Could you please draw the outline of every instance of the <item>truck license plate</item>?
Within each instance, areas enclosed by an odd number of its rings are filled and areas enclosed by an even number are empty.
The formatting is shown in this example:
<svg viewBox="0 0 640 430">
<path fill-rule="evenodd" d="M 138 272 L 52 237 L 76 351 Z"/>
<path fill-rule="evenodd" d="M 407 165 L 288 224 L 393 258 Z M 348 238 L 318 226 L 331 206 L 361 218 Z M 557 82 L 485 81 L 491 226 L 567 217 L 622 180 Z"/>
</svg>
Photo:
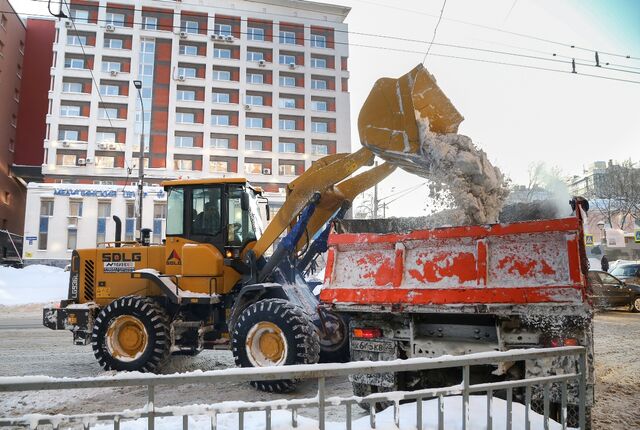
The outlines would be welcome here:
<svg viewBox="0 0 640 430">
<path fill-rule="evenodd" d="M 372 352 L 376 352 L 395 353 L 395 347 L 394 342 L 368 341 L 360 340 L 356 340 L 352 339 L 351 344 L 352 349 L 365 351 Z"/>
</svg>

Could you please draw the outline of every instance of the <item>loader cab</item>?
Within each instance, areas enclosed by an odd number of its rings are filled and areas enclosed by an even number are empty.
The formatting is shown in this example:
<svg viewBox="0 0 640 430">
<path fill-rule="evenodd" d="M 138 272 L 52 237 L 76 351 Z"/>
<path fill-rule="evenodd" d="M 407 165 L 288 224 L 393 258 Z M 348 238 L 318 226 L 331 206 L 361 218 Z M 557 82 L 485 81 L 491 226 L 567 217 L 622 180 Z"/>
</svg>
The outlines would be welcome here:
<svg viewBox="0 0 640 430">
<path fill-rule="evenodd" d="M 194 242 L 211 244 L 227 258 L 239 257 L 242 250 L 249 244 L 256 241 L 262 233 L 262 221 L 258 211 L 257 200 L 261 191 L 251 186 L 244 180 L 237 179 L 233 181 L 226 179 L 206 179 L 202 180 L 168 181 L 163 184 L 167 193 L 167 209 L 166 234 L 167 238 L 181 238 Z"/>
</svg>

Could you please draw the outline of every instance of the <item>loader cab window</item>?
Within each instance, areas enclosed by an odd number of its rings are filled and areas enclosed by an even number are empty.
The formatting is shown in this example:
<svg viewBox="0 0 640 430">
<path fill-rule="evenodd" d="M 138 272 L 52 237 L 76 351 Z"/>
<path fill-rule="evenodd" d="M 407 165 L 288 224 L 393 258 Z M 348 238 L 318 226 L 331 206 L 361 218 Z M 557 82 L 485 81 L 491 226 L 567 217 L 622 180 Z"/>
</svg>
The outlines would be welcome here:
<svg viewBox="0 0 640 430">
<path fill-rule="evenodd" d="M 191 235 L 214 237 L 222 234 L 221 203 L 221 199 L 222 191 L 221 187 L 194 188 L 192 190 L 192 207 L 191 205 L 192 214 Z"/>
<path fill-rule="evenodd" d="M 183 226 L 184 226 L 184 188 L 172 188 L 168 190 L 167 205 L 167 216 L 166 235 L 182 235 L 184 232 Z"/>
<path fill-rule="evenodd" d="M 228 216 L 227 243 L 231 246 L 242 246 L 249 242 L 256 240 L 256 234 L 250 208 L 243 210 L 242 205 L 243 196 L 245 192 L 243 187 L 234 187 L 229 189 L 228 210 Z"/>
</svg>

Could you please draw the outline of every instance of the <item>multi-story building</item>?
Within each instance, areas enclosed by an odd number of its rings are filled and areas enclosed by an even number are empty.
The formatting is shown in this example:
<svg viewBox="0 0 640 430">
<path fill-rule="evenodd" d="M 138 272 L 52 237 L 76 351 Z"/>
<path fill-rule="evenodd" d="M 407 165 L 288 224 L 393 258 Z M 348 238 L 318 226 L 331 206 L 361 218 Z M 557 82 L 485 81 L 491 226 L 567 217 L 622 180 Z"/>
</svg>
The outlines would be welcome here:
<svg viewBox="0 0 640 430">
<path fill-rule="evenodd" d="M 26 27 L 7 0 L 0 0 L 0 65 L 0 211 L 0 230 L 4 230 L 15 234 L 22 235 L 26 190 L 24 184 L 13 174 L 12 167 L 16 146 L 16 136 L 18 113 L 21 95 L 21 86 L 23 74 L 23 60 L 25 49 L 25 43 Z M 3 240 L 2 245 L 3 254 L 5 246 Z"/>
<path fill-rule="evenodd" d="M 601 193 L 602 180 L 606 173 L 608 165 L 606 161 L 596 161 L 584 169 L 582 176 L 574 176 L 568 180 L 568 184 L 569 190 L 572 195 L 588 196 L 592 197 Z M 608 164 L 612 164 L 611 160 Z"/>
<path fill-rule="evenodd" d="M 287 0 L 189 2 L 146 0 L 110 2 L 102 1 L 70 0 L 70 18 L 58 21 L 54 53 L 43 172 L 46 182 L 65 182 L 126 184 L 129 170 L 137 166 L 141 126 L 140 118 L 144 120 L 146 179 L 151 185 L 172 177 L 230 176 L 243 175 L 269 192 L 277 192 L 321 156 L 350 150 L 350 127 L 347 61 L 348 55 L 347 25 L 343 22 L 349 8 L 311 2 Z M 133 80 L 142 80 L 143 116 Z"/>
<path fill-rule="evenodd" d="M 108 206 L 126 222 L 125 235 L 136 230 L 132 195 L 120 195 L 136 180 L 140 141 L 144 140 L 145 184 L 153 186 L 165 179 L 180 177 L 243 176 L 264 189 L 274 210 L 282 204 L 285 185 L 324 155 L 350 151 L 348 35 L 344 20 L 350 8 L 300 0 L 259 0 L 182 2 L 166 0 L 134 0 L 107 1 L 69 0 L 69 18 L 57 21 L 42 172 L 46 184 L 30 186 L 25 233 L 25 256 L 34 261 L 69 258 L 71 246 L 92 246 L 109 233 L 109 217 L 103 217 L 105 225 L 82 221 L 77 206 L 99 210 Z M 156 239 L 161 237 L 162 198 L 145 199 L 143 227 L 152 228 Z M 70 221 L 69 228 L 52 231 L 50 226 Z M 78 184 L 69 195 L 59 183 Z M 107 185 L 111 191 L 105 194 L 94 186 Z M 132 81 L 141 80 L 140 94 Z"/>
</svg>

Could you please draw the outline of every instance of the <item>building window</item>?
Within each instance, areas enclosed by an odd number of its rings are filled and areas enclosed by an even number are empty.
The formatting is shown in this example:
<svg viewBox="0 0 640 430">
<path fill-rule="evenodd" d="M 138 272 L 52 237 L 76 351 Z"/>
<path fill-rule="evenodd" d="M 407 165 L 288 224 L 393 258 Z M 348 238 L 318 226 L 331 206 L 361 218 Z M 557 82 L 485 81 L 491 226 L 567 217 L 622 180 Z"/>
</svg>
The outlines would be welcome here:
<svg viewBox="0 0 640 430">
<path fill-rule="evenodd" d="M 74 200 L 70 200 L 69 203 L 69 217 L 76 217 L 74 218 L 82 217 L 83 203 L 82 201 Z"/>
<path fill-rule="evenodd" d="M 326 101 L 316 101 L 312 100 L 311 102 L 311 106 L 312 110 L 322 112 L 326 112 L 328 109 L 328 105 Z"/>
<path fill-rule="evenodd" d="M 135 235 L 134 237 L 136 219 L 135 210 L 135 202 L 126 202 L 126 206 L 125 229 L 125 241 L 129 242 L 133 242 L 135 239 Z"/>
<path fill-rule="evenodd" d="M 49 225 L 49 219 L 53 216 L 54 204 L 54 200 L 41 200 L 41 205 L 39 226 L 38 249 L 41 250 L 46 250 L 47 248 Z"/>
<path fill-rule="evenodd" d="M 214 58 L 221 59 L 231 59 L 231 51 L 230 49 L 222 48 L 214 48 L 213 55 Z"/>
<path fill-rule="evenodd" d="M 181 44 L 179 47 L 179 53 L 182 55 L 197 56 L 198 54 L 198 47 L 194 45 Z"/>
<path fill-rule="evenodd" d="M 194 146 L 194 137 L 192 136 L 175 136 L 175 147 L 182 148 L 193 148 Z"/>
<path fill-rule="evenodd" d="M 188 124 L 194 124 L 195 122 L 195 114 L 192 112 L 176 112 L 176 121 L 177 123 Z"/>
<path fill-rule="evenodd" d="M 211 119 L 211 125 L 218 126 L 229 126 L 230 124 L 230 118 L 228 114 L 212 114 Z"/>
<path fill-rule="evenodd" d="M 315 155 L 328 155 L 328 147 L 327 145 L 317 144 L 312 144 L 312 154 Z"/>
<path fill-rule="evenodd" d="M 82 46 L 86 45 L 87 38 L 83 35 L 67 35 L 67 43 L 68 45 L 77 46 Z"/>
<path fill-rule="evenodd" d="M 263 96 L 259 95 L 246 95 L 245 98 L 245 104 L 256 106 L 262 106 L 264 105 L 264 101 Z"/>
<path fill-rule="evenodd" d="M 310 36 L 311 47 L 318 48 L 325 48 L 327 47 L 327 43 L 326 36 L 322 35 L 312 34 Z"/>
<path fill-rule="evenodd" d="M 264 61 L 264 53 L 260 51 L 247 51 L 247 53 L 246 57 L 247 61 L 253 61 L 257 62 L 260 61 Z"/>
<path fill-rule="evenodd" d="M 247 81 L 248 83 L 257 84 L 263 84 L 264 82 L 264 77 L 262 74 L 256 73 L 248 73 L 247 76 Z"/>
<path fill-rule="evenodd" d="M 98 117 L 101 119 L 105 119 L 109 120 L 114 119 L 118 119 L 118 109 L 116 108 L 99 108 L 98 113 Z"/>
<path fill-rule="evenodd" d="M 212 76 L 213 80 L 224 81 L 230 81 L 231 79 L 231 72 L 226 70 L 214 70 Z"/>
<path fill-rule="evenodd" d="M 60 108 L 60 116 L 65 117 L 79 117 L 81 112 L 81 110 L 80 106 L 76 105 L 61 105 Z"/>
<path fill-rule="evenodd" d="M 212 160 L 210 162 L 209 168 L 210 172 L 219 173 L 227 173 L 228 171 L 228 162 L 226 161 Z"/>
<path fill-rule="evenodd" d="M 232 34 L 232 26 L 228 24 L 215 24 L 214 27 L 214 33 L 218 35 L 227 36 L 231 36 Z"/>
<path fill-rule="evenodd" d="M 116 133 L 114 132 L 96 132 L 96 142 L 99 143 L 115 143 L 116 141 Z"/>
<path fill-rule="evenodd" d="M 221 92 L 213 92 L 212 95 L 212 101 L 215 103 L 220 103 L 229 104 L 230 102 L 230 95 L 229 93 Z"/>
<path fill-rule="evenodd" d="M 155 203 L 154 206 L 153 231 L 153 243 L 161 243 L 162 239 L 162 228 L 164 223 L 166 219 L 167 205 L 163 203 Z"/>
<path fill-rule="evenodd" d="M 324 58 L 316 58 L 312 57 L 310 61 L 311 67 L 313 68 L 317 68 L 326 69 L 327 67 L 327 60 Z"/>
<path fill-rule="evenodd" d="M 278 147 L 278 151 L 281 153 L 296 153 L 296 145 L 295 143 L 287 142 L 279 142 Z"/>
<path fill-rule="evenodd" d="M 102 72 L 111 72 L 113 71 L 120 72 L 122 68 L 122 64 L 120 62 L 112 61 L 103 61 L 101 67 Z"/>
<path fill-rule="evenodd" d="M 76 166 L 77 164 L 77 156 L 74 154 L 57 154 L 57 165 L 66 166 Z"/>
<path fill-rule="evenodd" d="M 211 138 L 210 142 L 210 146 L 213 148 L 222 149 L 228 149 L 229 147 L 229 139 L 227 138 Z"/>
<path fill-rule="evenodd" d="M 194 90 L 177 90 L 177 100 L 184 101 L 195 101 L 196 93 Z"/>
<path fill-rule="evenodd" d="M 143 18 L 143 29 L 148 30 L 157 30 L 157 17 L 145 16 Z"/>
<path fill-rule="evenodd" d="M 71 15 L 71 19 L 76 23 L 89 23 L 89 12 L 88 10 L 76 9 L 72 9 L 70 15 Z"/>
<path fill-rule="evenodd" d="M 279 175 L 286 176 L 295 176 L 296 172 L 295 165 L 289 164 L 280 164 L 279 167 Z"/>
<path fill-rule="evenodd" d="M 285 87 L 295 87 L 296 85 L 296 81 L 294 77 L 288 76 L 280 76 L 279 78 L 279 82 L 280 86 Z"/>
<path fill-rule="evenodd" d="M 124 27 L 125 23 L 125 16 L 126 15 L 117 13 L 107 12 L 105 21 L 106 25 L 112 25 L 115 27 Z"/>
<path fill-rule="evenodd" d="M 265 32 L 263 28 L 255 27 L 248 27 L 247 32 L 247 36 L 248 40 L 260 41 L 264 41 L 265 39 Z"/>
<path fill-rule="evenodd" d="M 285 65 L 296 64 L 296 57 L 293 55 L 280 54 L 279 57 L 279 64 Z"/>
<path fill-rule="evenodd" d="M 174 159 L 174 170 L 190 171 L 193 170 L 193 160 L 178 159 Z"/>
<path fill-rule="evenodd" d="M 77 226 L 71 225 L 73 224 L 69 224 L 67 231 L 67 250 L 75 250 L 77 247 Z"/>
<path fill-rule="evenodd" d="M 248 174 L 261 174 L 263 173 L 262 168 L 262 164 L 260 163 L 246 162 L 244 164 L 244 172 Z"/>
<path fill-rule="evenodd" d="M 197 21 L 185 20 L 184 22 L 183 20 L 181 27 L 181 31 L 191 34 L 198 34 L 199 30 L 199 24 Z"/>
<path fill-rule="evenodd" d="M 296 121 L 292 119 L 280 119 L 279 122 L 279 126 L 280 130 L 296 130 Z"/>
<path fill-rule="evenodd" d="M 97 243 L 102 243 L 106 242 L 106 227 L 107 219 L 109 219 L 111 214 L 111 202 L 98 202 L 97 232 Z"/>
<path fill-rule="evenodd" d="M 123 40 L 118 38 L 105 38 L 104 41 L 104 45 L 103 43 L 104 48 L 117 49 L 123 49 Z"/>
<path fill-rule="evenodd" d="M 195 78 L 197 74 L 197 72 L 195 68 L 191 67 L 178 67 L 178 75 L 185 78 Z"/>
<path fill-rule="evenodd" d="M 66 58 L 65 61 L 65 68 L 70 69 L 84 69 L 85 67 L 84 59 L 76 58 Z"/>
<path fill-rule="evenodd" d="M 291 44 L 295 45 L 296 43 L 296 36 L 295 32 L 289 31 L 285 31 L 281 30 L 279 33 L 279 42 L 282 44 Z"/>
<path fill-rule="evenodd" d="M 312 89 L 321 90 L 326 90 L 327 88 L 327 81 L 319 79 L 311 79 L 311 87 Z"/>
<path fill-rule="evenodd" d="M 293 98 L 280 98 L 279 101 L 279 107 L 282 108 L 291 109 L 295 109 L 296 107 L 296 100 Z"/>
<path fill-rule="evenodd" d="M 246 140 L 245 143 L 245 149 L 247 150 L 258 151 L 262 151 L 263 149 L 263 142 L 259 140 Z"/>
<path fill-rule="evenodd" d="M 115 157 L 109 156 L 95 156 L 95 166 L 99 168 L 114 168 L 115 166 Z"/>
<path fill-rule="evenodd" d="M 118 96 L 119 94 L 119 86 L 115 85 L 101 84 L 99 87 L 100 93 L 101 95 L 106 96 Z"/>
<path fill-rule="evenodd" d="M 58 140 L 65 141 L 63 140 L 72 141 L 78 141 L 79 139 L 79 131 L 77 130 L 59 130 L 58 135 Z"/>
<path fill-rule="evenodd" d="M 325 122 L 315 122 L 313 120 L 311 124 L 312 132 L 317 133 L 328 133 L 328 124 Z"/>
<path fill-rule="evenodd" d="M 259 117 L 247 117 L 246 120 L 246 127 L 249 128 L 263 128 L 263 118 Z"/>
</svg>

